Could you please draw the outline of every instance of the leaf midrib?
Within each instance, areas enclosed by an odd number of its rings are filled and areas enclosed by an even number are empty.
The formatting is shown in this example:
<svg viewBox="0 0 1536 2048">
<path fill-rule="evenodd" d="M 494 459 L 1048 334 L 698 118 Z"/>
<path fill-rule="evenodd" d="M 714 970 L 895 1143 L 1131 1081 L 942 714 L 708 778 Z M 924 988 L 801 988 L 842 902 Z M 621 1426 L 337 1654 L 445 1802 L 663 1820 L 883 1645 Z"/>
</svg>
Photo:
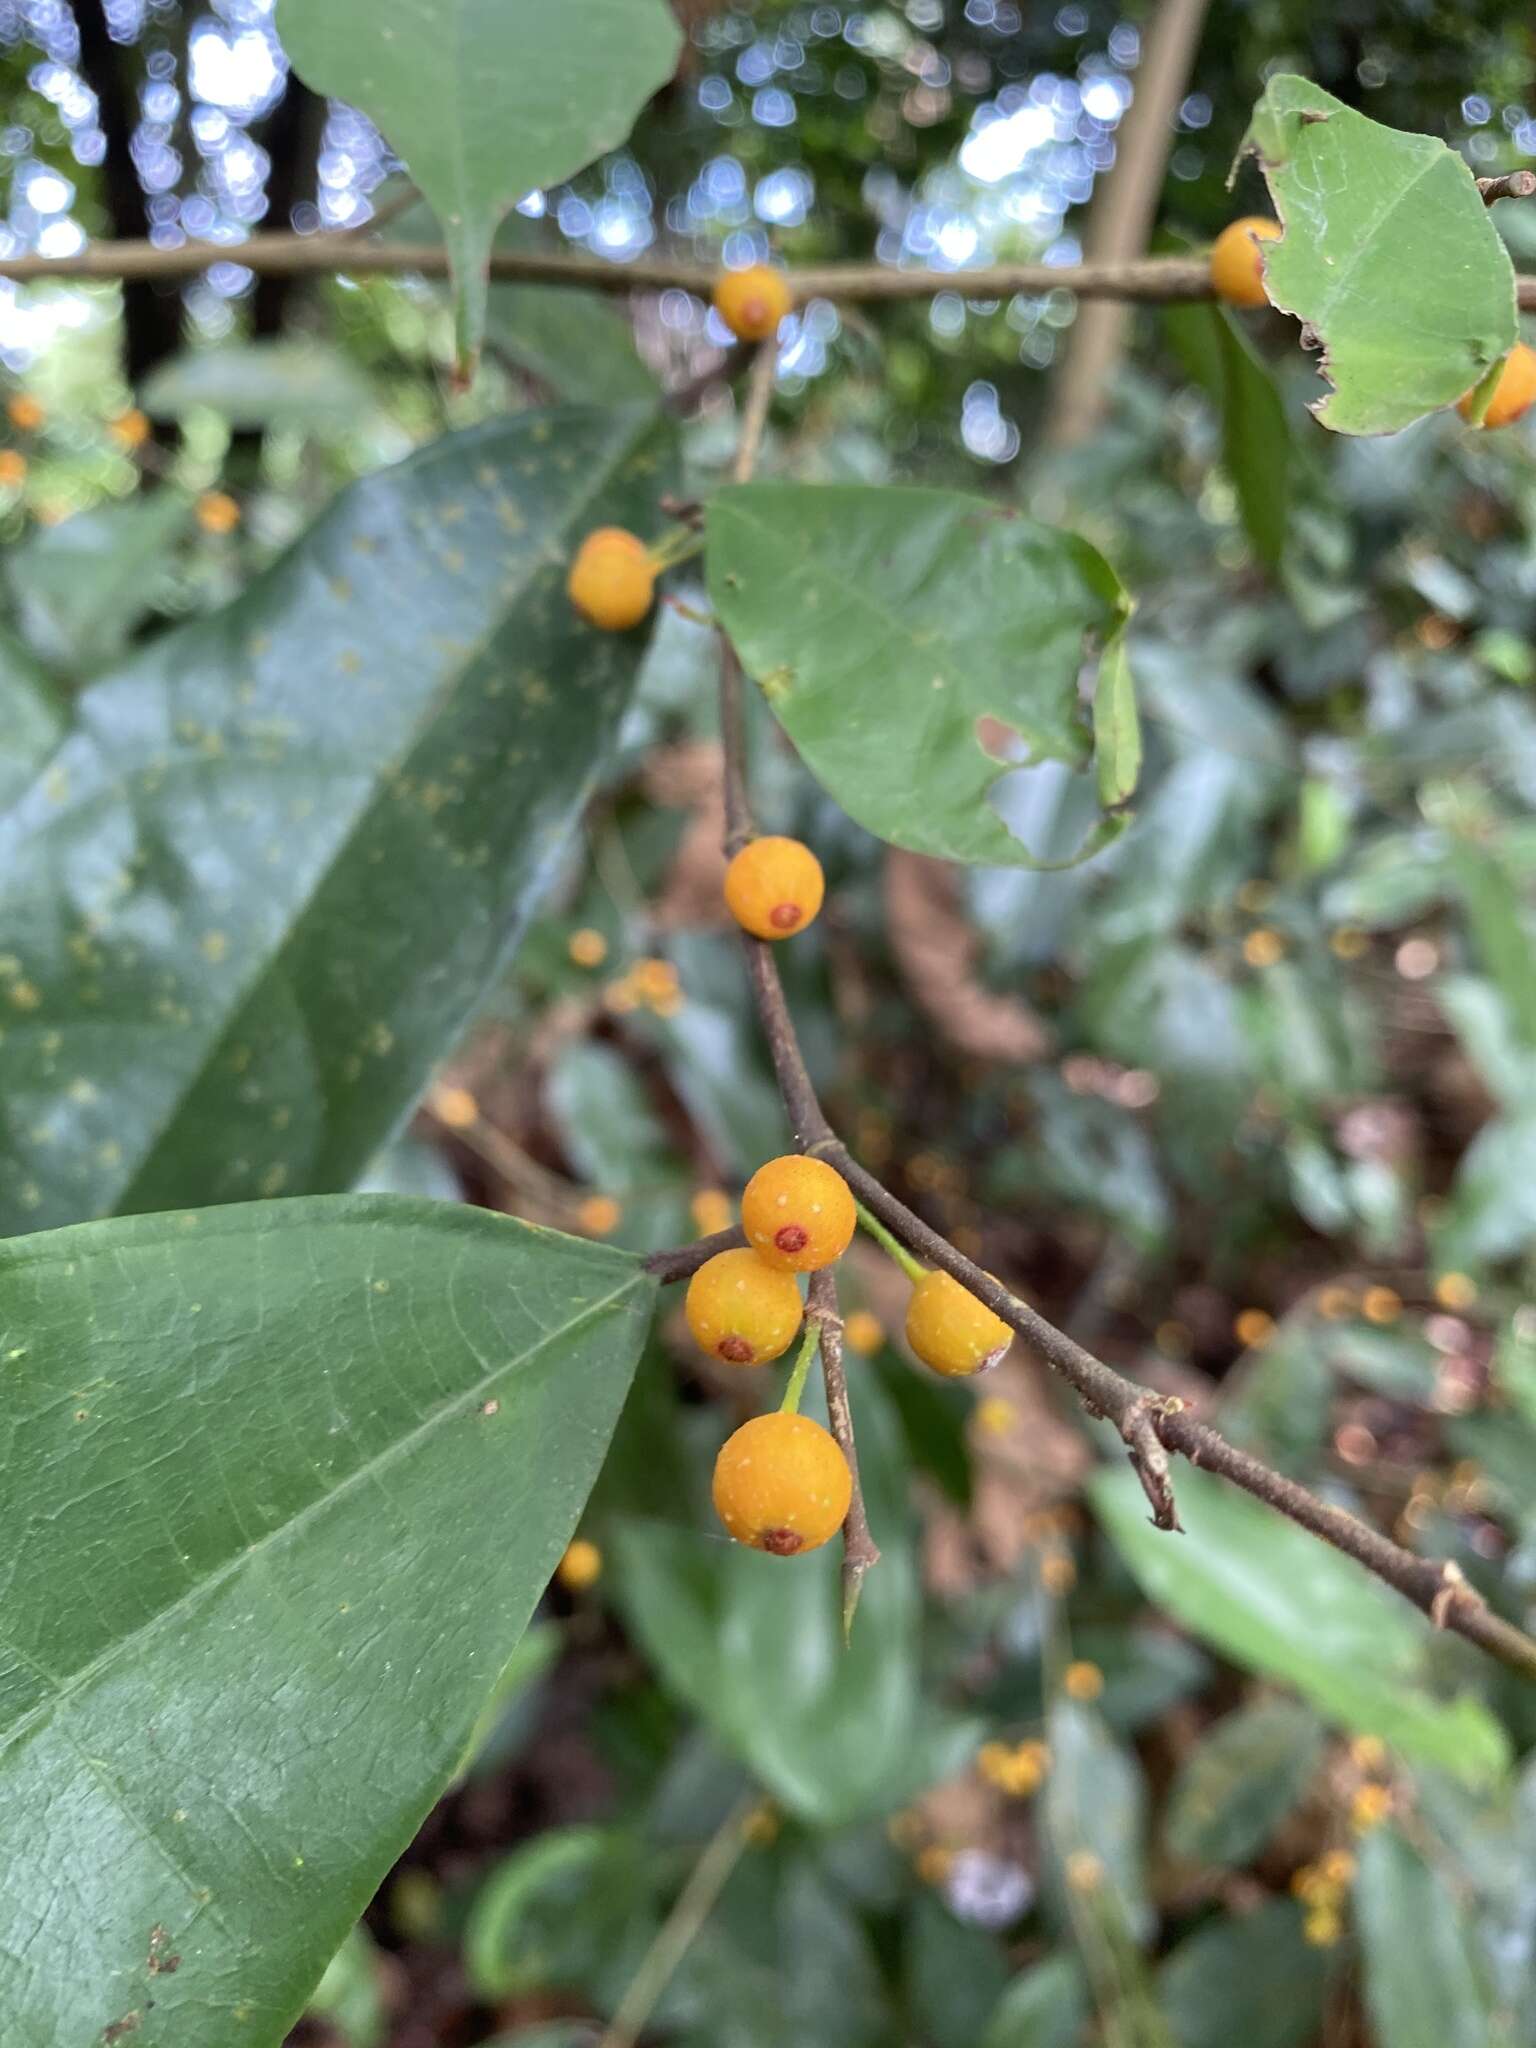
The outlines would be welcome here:
<svg viewBox="0 0 1536 2048">
<path fill-rule="evenodd" d="M 475 1402 L 510 1372 L 521 1370 L 553 1344 L 567 1339 L 636 1290 L 654 1284 L 638 1264 L 616 1289 L 585 1306 L 576 1316 L 514 1357 L 503 1361 L 472 1383 L 437 1403 L 411 1428 L 376 1455 L 355 1467 L 335 1485 L 304 1504 L 297 1512 L 244 1547 L 134 1628 L 63 1678 L 53 1678 L 54 1691 L 0 1730 L 0 1763 L 28 1733 L 74 1699 L 130 1649 L 158 1633 L 170 1621 L 194 1609 L 206 1595 L 226 1583 L 255 1558 L 280 1545 L 362 1483 L 370 1481 L 433 1434 L 441 1424 Z M 43 1676 L 47 1675 L 33 1657 L 6 1642 L 8 1651 Z"/>
</svg>

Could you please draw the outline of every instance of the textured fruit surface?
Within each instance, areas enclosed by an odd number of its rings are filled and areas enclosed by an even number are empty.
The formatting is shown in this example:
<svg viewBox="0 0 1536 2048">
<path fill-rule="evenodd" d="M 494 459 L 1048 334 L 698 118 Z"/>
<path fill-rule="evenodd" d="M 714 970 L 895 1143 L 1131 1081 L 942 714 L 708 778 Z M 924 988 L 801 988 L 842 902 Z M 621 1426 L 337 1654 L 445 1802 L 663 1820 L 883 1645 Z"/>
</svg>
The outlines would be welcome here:
<svg viewBox="0 0 1536 2048">
<path fill-rule="evenodd" d="M 1481 425 L 1486 428 L 1500 427 L 1518 420 L 1536 401 L 1536 350 L 1523 343 L 1517 343 L 1506 358 Z M 1471 419 L 1473 394 L 1469 391 L 1458 403 L 1457 410 L 1464 419 Z"/>
<path fill-rule="evenodd" d="M 728 866 L 724 886 L 725 899 L 732 916 L 746 930 L 762 940 L 778 941 L 804 928 L 816 917 L 823 899 L 825 883 L 822 868 L 815 855 L 803 843 L 787 837 L 767 836 L 752 841 L 735 855 Z"/>
<path fill-rule="evenodd" d="M 625 630 L 644 620 L 653 602 L 656 571 L 645 544 L 635 535 L 621 528 L 599 528 L 586 536 L 577 551 L 568 576 L 567 591 L 574 608 L 594 626 L 611 631 Z"/>
<path fill-rule="evenodd" d="M 842 1526 L 851 1501 L 852 1476 L 842 1451 L 828 1431 L 809 1417 L 781 1412 L 756 1417 L 735 1432 L 718 1453 L 711 1495 L 720 1520 L 734 1540 L 782 1557 L 820 1547 Z"/>
<path fill-rule="evenodd" d="M 964 1376 L 991 1368 L 1001 1360 L 1012 1342 L 1012 1330 L 979 1299 L 944 1272 L 931 1270 L 915 1286 L 906 1311 L 905 1332 L 908 1343 L 922 1361 L 945 1376 Z"/>
<path fill-rule="evenodd" d="M 715 308 L 732 332 L 741 340 L 761 341 L 774 336 L 781 321 L 792 307 L 792 291 L 783 273 L 766 265 L 755 265 L 743 269 L 724 273 L 717 282 L 714 293 Z"/>
<path fill-rule="evenodd" d="M 1265 217 L 1251 216 L 1230 223 L 1215 240 L 1210 252 L 1209 263 L 1212 286 L 1219 297 L 1230 304 L 1242 307 L 1264 306 L 1268 301 L 1264 286 L 1260 241 L 1279 239 L 1283 231 L 1278 223 Z"/>
<path fill-rule="evenodd" d="M 771 1268 L 750 1247 L 719 1252 L 704 1263 L 689 1282 L 684 1311 L 692 1336 L 705 1352 L 730 1364 L 748 1366 L 765 1363 L 783 1354 L 792 1340 L 803 1316 L 800 1293 L 792 1273 Z"/>
<path fill-rule="evenodd" d="M 838 1261 L 851 1242 L 857 1219 L 853 1198 L 841 1176 L 819 1159 L 789 1155 L 768 1162 L 750 1178 L 741 1201 L 742 1226 L 751 1245 L 766 1264 L 787 1271 L 814 1271 Z"/>
</svg>

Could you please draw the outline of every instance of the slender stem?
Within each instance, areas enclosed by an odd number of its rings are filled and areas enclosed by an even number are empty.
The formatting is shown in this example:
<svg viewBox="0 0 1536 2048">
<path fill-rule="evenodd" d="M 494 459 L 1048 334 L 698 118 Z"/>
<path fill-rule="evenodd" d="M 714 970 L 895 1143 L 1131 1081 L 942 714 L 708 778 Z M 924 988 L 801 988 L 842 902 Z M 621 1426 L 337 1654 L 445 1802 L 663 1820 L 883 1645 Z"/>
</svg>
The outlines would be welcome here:
<svg viewBox="0 0 1536 2048">
<path fill-rule="evenodd" d="M 765 433 L 777 362 L 777 342 L 771 338 L 758 345 L 749 373 L 740 434 L 732 466 L 732 481 L 739 484 L 749 481 L 754 473 Z"/>
<path fill-rule="evenodd" d="M 649 551 L 651 563 L 658 570 L 676 567 L 700 554 L 704 546 L 704 535 L 685 525 L 672 527 Z"/>
<path fill-rule="evenodd" d="M 857 1451 L 843 1357 L 843 1334 L 834 1269 L 825 1268 L 811 1275 L 808 1288 L 810 1314 L 819 1327 L 825 1391 L 831 1430 L 848 1463 L 853 1482 L 849 1510 L 843 1527 L 842 1613 L 845 1641 L 849 1638 L 865 1575 L 879 1561 L 880 1552 L 871 1534 L 860 1478 Z"/>
<path fill-rule="evenodd" d="M 450 265 L 443 245 L 358 241 L 348 232 L 308 235 L 270 233 L 227 244 L 189 243 L 169 250 L 147 240 L 115 239 L 94 243 L 68 256 L 15 255 L 0 261 L 0 276 L 19 282 L 50 280 L 176 280 L 200 275 L 217 264 L 237 264 L 259 275 L 447 275 Z M 1118 298 L 1148 304 L 1206 301 L 1214 296 L 1206 264 L 1200 259 L 1154 257 L 1125 262 L 998 265 L 951 273 L 855 262 L 792 269 L 788 277 L 798 300 L 819 297 L 868 302 L 926 299 L 958 291 L 974 302 L 1067 291 L 1081 298 Z M 709 266 L 660 258 L 620 263 L 557 252 L 494 252 L 489 262 L 492 280 L 534 282 L 621 295 L 677 288 L 708 299 L 718 276 Z M 1536 275 L 1516 279 L 1520 308 L 1536 310 Z M 1507 196 L 1517 196 L 1514 173 Z"/>
<path fill-rule="evenodd" d="M 926 1270 L 921 1263 L 873 1214 L 863 1203 L 855 1200 L 860 1225 L 891 1257 L 914 1284 L 923 1278 Z"/>
<path fill-rule="evenodd" d="M 642 1263 L 663 1285 L 688 1279 L 710 1258 L 720 1252 L 743 1247 L 746 1242 L 744 1233 L 738 1225 L 706 1236 L 674 1250 L 664 1250 L 647 1255 Z"/>
<path fill-rule="evenodd" d="M 718 1901 L 746 1845 L 746 1823 L 757 1802 L 749 1796 L 736 1804 L 706 1845 L 671 1910 L 641 1962 L 619 2006 L 599 2041 L 598 2048 L 634 2048 L 674 1973 Z"/>
<path fill-rule="evenodd" d="M 800 1349 L 780 1406 L 781 1413 L 797 1414 L 812 1360 L 817 1352 L 820 1335 L 817 1319 L 811 1318 L 806 1321 Z"/>
</svg>

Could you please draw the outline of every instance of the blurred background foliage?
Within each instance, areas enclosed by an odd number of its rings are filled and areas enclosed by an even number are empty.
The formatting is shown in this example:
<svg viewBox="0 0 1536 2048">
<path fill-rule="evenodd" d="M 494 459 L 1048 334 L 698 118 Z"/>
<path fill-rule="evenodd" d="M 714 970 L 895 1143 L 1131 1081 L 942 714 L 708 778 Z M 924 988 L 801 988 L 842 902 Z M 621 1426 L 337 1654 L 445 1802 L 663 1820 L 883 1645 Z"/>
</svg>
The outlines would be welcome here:
<svg viewBox="0 0 1536 2048">
<path fill-rule="evenodd" d="M 937 481 L 982 490 L 1091 537 L 1138 597 L 1133 649 L 1150 746 L 1135 827 L 1091 865 L 1059 874 L 952 871 L 881 847 L 832 809 L 759 720 L 753 755 L 760 814 L 823 852 L 830 909 L 784 964 L 817 1079 L 860 1154 L 937 1225 L 1069 1329 L 1333 1499 L 1441 1556 L 1516 1618 L 1536 1594 L 1536 978 L 1531 965 L 1536 839 L 1536 471 L 1527 427 L 1480 437 L 1446 414 L 1384 441 L 1330 440 L 1307 416 L 1314 374 L 1281 318 L 1140 311 L 1099 432 L 1069 445 L 1050 434 L 1053 372 L 1074 346 L 1071 294 L 973 301 L 964 272 L 987 260 L 1073 261 L 1136 86 L 1144 18 L 1098 4 L 719 5 L 683 0 L 686 60 L 621 153 L 521 209 L 505 240 L 708 261 L 874 259 L 948 274 L 930 300 L 801 308 L 784 331 L 765 472 L 810 480 Z M 741 1403 L 661 1322 L 586 1525 L 471 1760 L 335 1964 L 296 2040 L 364 2048 L 595 2042 L 638 1983 L 648 2039 L 729 2048 L 796 2042 L 952 2048 L 1282 2048 L 1536 2043 L 1536 1719 L 1532 1694 L 1244 1499 L 1182 1474 L 1187 1540 L 1157 1537 L 1090 1426 L 1017 1354 L 975 1394 L 918 1377 L 893 1342 L 903 1291 L 875 1257 L 847 1268 L 862 1463 L 883 1558 L 842 1656 L 827 1553 L 788 1570 L 706 1535 L 709 1460 Z M 420 280 L 253 280 L 237 246 L 256 226 L 430 233 L 371 126 L 290 81 L 266 0 L 6 0 L 0 8 L 1 251 L 67 254 L 98 235 L 227 241 L 230 256 L 191 288 L 0 284 L 0 347 L 11 399 L 0 457 L 0 802 L 38 757 L 80 683 L 177 619 L 224 603 L 353 476 L 454 425 L 548 398 L 681 392 L 694 485 L 719 481 L 735 433 L 734 360 L 714 316 L 679 290 L 616 300 L 498 286 L 485 371 L 469 394 L 450 389 L 446 293 Z M 676 607 L 662 613 L 617 766 L 515 972 L 373 1184 L 489 1203 L 644 1249 L 722 1226 L 743 1178 L 787 1136 L 719 903 L 711 634 Z M 1200 242 L 1262 194 L 1228 165 L 1268 72 L 1299 70 L 1381 121 L 1442 136 L 1483 175 L 1536 161 L 1536 37 L 1515 6 L 1216 0 L 1183 93 L 1157 224 L 1167 246 Z M 1017 831 L 1046 854 L 1082 838 L 1069 778 L 1050 766 L 1015 773 L 1000 799 Z M 651 1944 L 679 1899 L 689 1946 L 668 1970 Z M 1516 261 L 1536 256 L 1536 220 L 1501 207 Z"/>
</svg>

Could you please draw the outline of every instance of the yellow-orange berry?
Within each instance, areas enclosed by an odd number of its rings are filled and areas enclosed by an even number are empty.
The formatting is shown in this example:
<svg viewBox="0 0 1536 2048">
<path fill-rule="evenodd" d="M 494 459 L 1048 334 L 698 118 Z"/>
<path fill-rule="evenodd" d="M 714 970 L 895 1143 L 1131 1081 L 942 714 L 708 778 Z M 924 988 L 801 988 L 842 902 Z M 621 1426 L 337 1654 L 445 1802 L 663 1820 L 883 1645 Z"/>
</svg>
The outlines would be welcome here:
<svg viewBox="0 0 1536 2048">
<path fill-rule="evenodd" d="M 450 1130 L 471 1130 L 480 1120 L 479 1104 L 472 1092 L 461 1086 L 442 1084 L 433 1089 L 428 1099 L 428 1105 L 433 1114 Z"/>
<path fill-rule="evenodd" d="M 738 852 L 728 865 L 724 885 L 725 900 L 734 919 L 748 932 L 765 941 L 781 940 L 809 925 L 821 907 L 825 887 L 823 871 L 813 851 L 793 838 L 770 835 L 752 841 Z"/>
<path fill-rule="evenodd" d="M 1361 1312 L 1368 1321 L 1380 1325 L 1390 1324 L 1398 1319 L 1402 1310 L 1402 1299 L 1395 1289 L 1382 1285 L 1367 1287 L 1361 1298 Z"/>
<path fill-rule="evenodd" d="M 721 1521 L 734 1540 L 783 1557 L 824 1545 L 842 1525 L 851 1503 L 852 1479 L 846 1457 L 828 1431 L 809 1417 L 781 1411 L 755 1417 L 735 1432 L 721 1449 L 714 1470 L 711 1496 Z"/>
<path fill-rule="evenodd" d="M 577 1219 L 582 1230 L 593 1236 L 608 1236 L 622 1220 L 622 1208 L 617 1200 L 607 1194 L 594 1194 L 584 1199 L 577 1209 Z"/>
<path fill-rule="evenodd" d="M 28 394 L 20 393 L 11 397 L 7 403 L 7 414 L 12 424 L 19 430 L 25 432 L 36 431 L 44 422 L 45 412 L 40 402 Z"/>
<path fill-rule="evenodd" d="M 1236 1339 L 1248 1349 L 1260 1348 L 1271 1340 L 1275 1334 L 1277 1326 L 1273 1317 L 1261 1308 L 1251 1307 L 1241 1311 L 1234 1320 L 1233 1328 Z"/>
<path fill-rule="evenodd" d="M 737 1248 L 715 1254 L 700 1267 L 690 1282 L 685 1301 L 685 1316 L 694 1339 L 706 1353 L 733 1365 L 754 1366 L 773 1360 L 787 1349 L 799 1327 L 804 1307 L 793 1274 L 767 1266 L 751 1248 Z"/>
<path fill-rule="evenodd" d="M 793 303 L 793 293 L 784 272 L 765 265 L 756 265 L 724 273 L 718 280 L 713 294 L 716 311 L 738 339 L 757 343 L 773 336 Z"/>
<path fill-rule="evenodd" d="M 1372 1783 L 1361 1786 L 1353 1796 L 1350 1807 L 1350 1822 L 1355 1831 L 1362 1834 L 1370 1832 L 1383 1823 L 1392 1810 L 1392 1794 L 1386 1786 Z"/>
<path fill-rule="evenodd" d="M 1284 955 L 1284 942 L 1279 933 L 1268 927 L 1259 927 L 1245 936 L 1242 947 L 1244 958 L 1250 966 L 1260 967 L 1274 966 Z"/>
<path fill-rule="evenodd" d="M 578 1538 L 569 1545 L 556 1569 L 556 1578 L 567 1591 L 578 1592 L 588 1588 L 600 1577 L 603 1561 L 601 1552 L 596 1544 L 588 1540 Z"/>
<path fill-rule="evenodd" d="M 196 517 L 198 525 L 204 532 L 218 536 L 226 535 L 239 526 L 241 515 L 237 501 L 227 493 L 219 491 L 208 491 L 200 495 L 196 502 Z"/>
<path fill-rule="evenodd" d="M 567 942 L 567 953 L 573 964 L 585 968 L 594 968 L 602 964 L 608 953 L 608 942 L 602 933 L 594 928 L 586 927 L 573 932 Z"/>
<path fill-rule="evenodd" d="M 926 1274 L 913 1288 L 904 1322 L 907 1342 L 922 1361 L 945 1376 L 964 1376 L 995 1367 L 1010 1346 L 1013 1333 L 1006 1323 L 945 1272 L 935 1270 Z"/>
<path fill-rule="evenodd" d="M 1461 1311 L 1468 1309 L 1476 1302 L 1478 1289 L 1475 1282 L 1465 1273 L 1453 1271 L 1441 1275 L 1435 1282 L 1434 1293 L 1437 1303 L 1448 1310 Z"/>
<path fill-rule="evenodd" d="M 19 490 L 25 482 L 28 472 L 28 464 L 25 456 L 14 450 L 0 450 L 0 489 Z"/>
<path fill-rule="evenodd" d="M 590 624 L 603 630 L 622 631 L 639 624 L 649 613 L 654 599 L 656 567 L 646 546 L 637 536 L 621 528 L 605 527 L 589 532 L 578 549 L 568 574 L 567 591 L 572 605 Z"/>
<path fill-rule="evenodd" d="M 1072 1591 L 1077 1577 L 1075 1563 L 1070 1554 L 1063 1550 L 1055 1550 L 1043 1556 L 1040 1566 L 1040 1581 L 1043 1589 L 1054 1597 L 1063 1597 Z"/>
<path fill-rule="evenodd" d="M 856 1228 L 857 1216 L 853 1198 L 842 1177 L 822 1160 L 788 1154 L 765 1164 L 750 1179 L 742 1196 L 741 1221 L 749 1243 L 766 1264 L 790 1272 L 813 1272 L 836 1262 L 847 1249 Z"/>
<path fill-rule="evenodd" d="M 1506 357 L 1480 425 L 1485 428 L 1501 427 L 1517 420 L 1536 402 L 1536 350 L 1518 341 Z M 1470 390 L 1458 401 L 1457 410 L 1464 420 L 1471 421 L 1474 395 Z"/>
<path fill-rule="evenodd" d="M 862 1356 L 872 1355 L 881 1349 L 885 1341 L 885 1330 L 878 1317 L 866 1310 L 855 1310 L 846 1319 L 844 1329 L 845 1340 L 849 1349 Z"/>
<path fill-rule="evenodd" d="M 138 408 L 130 408 L 108 423 L 108 432 L 114 442 L 126 452 L 132 452 L 142 447 L 149 438 L 150 424 L 146 415 Z"/>
<path fill-rule="evenodd" d="M 1265 217 L 1249 216 L 1230 223 L 1215 240 L 1209 255 L 1209 269 L 1212 286 L 1218 297 L 1230 304 L 1242 307 L 1257 307 L 1267 303 L 1260 242 L 1279 238 L 1283 231 L 1277 222 Z"/>
<path fill-rule="evenodd" d="M 732 1206 L 729 1198 L 723 1190 L 711 1188 L 701 1190 L 693 1197 L 690 1207 L 693 1222 L 701 1235 L 710 1235 L 730 1228 L 733 1218 Z"/>
<path fill-rule="evenodd" d="M 1103 1673 L 1097 1665 L 1089 1661 L 1081 1660 L 1069 1664 L 1063 1675 L 1063 1689 L 1071 1700 L 1086 1703 L 1098 1699 L 1103 1692 L 1104 1684 Z"/>
</svg>

